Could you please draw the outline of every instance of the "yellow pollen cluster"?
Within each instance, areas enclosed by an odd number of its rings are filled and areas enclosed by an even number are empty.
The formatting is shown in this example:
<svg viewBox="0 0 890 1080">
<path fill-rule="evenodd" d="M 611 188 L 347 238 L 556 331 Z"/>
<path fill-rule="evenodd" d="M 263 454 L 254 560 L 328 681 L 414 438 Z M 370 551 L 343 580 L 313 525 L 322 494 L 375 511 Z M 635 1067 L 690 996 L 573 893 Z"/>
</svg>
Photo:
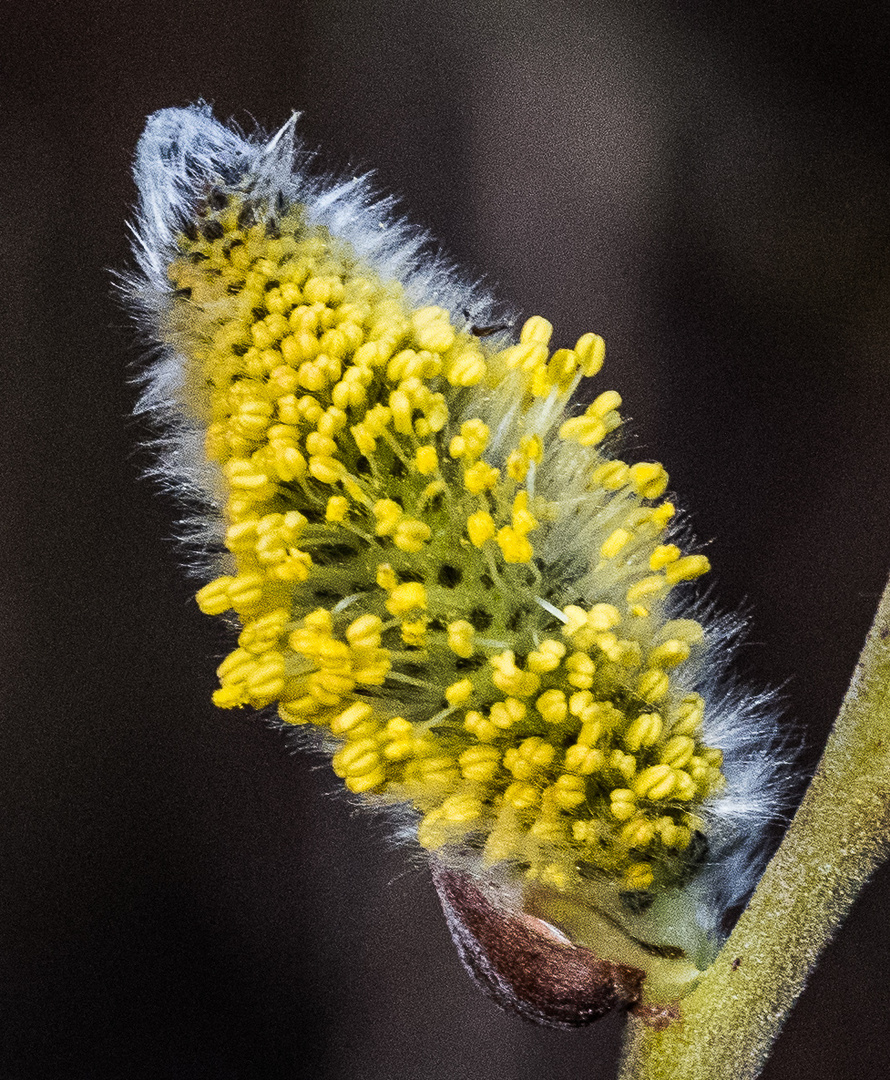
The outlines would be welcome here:
<svg viewBox="0 0 890 1080">
<path fill-rule="evenodd" d="M 701 742 L 705 702 L 693 689 L 705 635 L 695 620 L 666 620 L 665 601 L 673 588 L 708 571 L 707 558 L 684 554 L 664 536 L 675 510 L 662 497 L 668 476 L 658 463 L 627 464 L 604 456 L 599 448 L 620 423 L 618 394 L 602 392 L 580 417 L 558 420 L 581 376 L 596 375 L 605 355 L 601 337 L 585 333 L 572 349 L 550 350 L 551 324 L 537 316 L 524 323 L 517 344 L 498 346 L 462 327 L 440 306 L 412 307 L 399 284 L 383 280 L 349 245 L 307 221 L 301 206 L 277 207 L 240 189 L 217 188 L 179 238 L 179 253 L 168 268 L 172 291 L 164 335 L 188 358 L 186 406 L 206 428 L 206 455 L 220 470 L 225 496 L 227 571 L 197 593 L 202 611 L 215 616 L 233 610 L 242 627 L 237 648 L 221 663 L 215 701 L 222 707 L 275 705 L 285 724 L 315 726 L 333 751 L 333 767 L 350 791 L 388 801 L 406 801 L 420 812 L 419 840 L 430 849 L 458 845 L 477 851 L 485 864 L 509 863 L 528 878 L 566 889 L 586 876 L 605 875 L 636 891 L 677 882 L 700 854 L 701 804 L 723 785 L 720 751 Z M 578 490 L 562 491 L 569 474 Z"/>
</svg>

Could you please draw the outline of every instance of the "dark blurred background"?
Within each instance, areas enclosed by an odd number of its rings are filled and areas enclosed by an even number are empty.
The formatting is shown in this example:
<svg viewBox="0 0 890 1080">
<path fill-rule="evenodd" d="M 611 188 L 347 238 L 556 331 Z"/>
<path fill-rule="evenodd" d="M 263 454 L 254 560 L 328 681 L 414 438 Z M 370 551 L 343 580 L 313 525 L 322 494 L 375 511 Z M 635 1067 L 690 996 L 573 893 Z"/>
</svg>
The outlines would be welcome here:
<svg viewBox="0 0 890 1080">
<path fill-rule="evenodd" d="M 723 606 L 751 608 L 751 638 L 739 661 L 755 678 L 783 685 L 789 716 L 806 734 L 805 766 L 811 768 L 841 699 L 890 566 L 890 245 L 889 6 L 836 0 L 686 3 L 440 1 L 434 5 L 345 0 L 244 3 L 6 1 L 2 31 L 0 248 L 3 264 L 0 411 L 2 789 L 0 796 L 0 1075 L 6 1080 L 192 1080 L 563 1080 L 614 1076 L 622 1022 L 612 1017 L 579 1034 L 542 1032 L 499 1014 L 467 981 L 452 950 L 430 881 L 373 821 L 357 818 L 338 797 L 329 769 L 290 756 L 281 738 L 248 714 L 215 711 L 209 700 L 223 635 L 197 611 L 168 539 L 176 507 L 144 481 L 126 367 L 140 356 L 127 320 L 112 295 L 109 270 L 126 266 L 131 156 L 147 113 L 205 97 L 222 117 L 274 127 L 299 108 L 303 135 L 331 166 L 369 167 L 471 272 L 485 271 L 506 301 L 553 320 L 560 345 L 596 328 L 610 345 L 602 386 L 619 388 L 632 421 L 629 454 L 663 460 L 713 563 Z M 874 879 L 812 978 L 767 1067 L 766 1078 L 881 1076 L 888 1052 L 888 872 Z"/>
</svg>

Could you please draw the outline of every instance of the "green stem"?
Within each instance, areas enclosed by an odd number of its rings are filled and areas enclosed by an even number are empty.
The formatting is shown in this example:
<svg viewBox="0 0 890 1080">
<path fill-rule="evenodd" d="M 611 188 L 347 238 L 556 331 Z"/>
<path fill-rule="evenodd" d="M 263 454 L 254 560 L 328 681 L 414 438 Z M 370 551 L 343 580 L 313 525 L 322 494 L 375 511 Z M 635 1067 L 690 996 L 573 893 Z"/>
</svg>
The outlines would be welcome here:
<svg viewBox="0 0 890 1080">
<path fill-rule="evenodd" d="M 770 1049 L 820 953 L 842 921 L 863 885 L 886 855 L 890 827 L 890 588 L 888 584 L 821 762 L 800 807 L 741 919 L 717 958 L 691 994 L 680 1002 L 680 1019 L 661 1032 L 632 1018 L 619 1080 L 750 1080 L 760 1073 Z"/>
</svg>

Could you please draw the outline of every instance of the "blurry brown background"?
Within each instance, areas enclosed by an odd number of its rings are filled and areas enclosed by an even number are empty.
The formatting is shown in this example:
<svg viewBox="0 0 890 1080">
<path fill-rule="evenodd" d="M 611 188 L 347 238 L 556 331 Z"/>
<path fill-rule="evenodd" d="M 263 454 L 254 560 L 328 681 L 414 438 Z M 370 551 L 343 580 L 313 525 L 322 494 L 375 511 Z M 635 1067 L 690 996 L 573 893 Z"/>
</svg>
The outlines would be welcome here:
<svg viewBox="0 0 890 1080">
<path fill-rule="evenodd" d="M 784 688 L 790 717 L 806 731 L 810 766 L 839 703 L 890 565 L 890 269 L 889 7 L 838 0 L 696 4 L 444 1 L 432 5 L 343 0 L 194 3 L 6 1 L 0 35 L 2 320 L 0 398 L 2 720 L 0 810 L 0 1075 L 6 1080 L 205 1080 L 562 1080 L 613 1076 L 622 1023 L 615 1017 L 578 1034 L 541 1032 L 496 1012 L 458 968 L 429 880 L 373 821 L 360 820 L 336 797 L 330 771 L 289 755 L 281 739 L 248 714 L 217 712 L 208 701 L 224 639 L 197 611 L 167 539 L 176 508 L 144 481 L 125 369 L 140 353 L 111 292 L 109 270 L 126 264 L 131 155 L 147 113 L 204 96 L 222 117 L 272 126 L 303 109 L 302 133 L 335 166 L 377 167 L 380 181 L 472 271 L 485 270 L 506 300 L 553 320 L 560 344 L 596 328 L 610 344 L 602 385 L 620 389 L 633 422 L 629 453 L 664 461 L 714 564 L 724 606 L 750 605 L 753 630 L 741 666 Z M 770 1078 L 884 1076 L 888 1051 L 888 872 L 873 881 L 812 979 L 765 1073 Z"/>
</svg>

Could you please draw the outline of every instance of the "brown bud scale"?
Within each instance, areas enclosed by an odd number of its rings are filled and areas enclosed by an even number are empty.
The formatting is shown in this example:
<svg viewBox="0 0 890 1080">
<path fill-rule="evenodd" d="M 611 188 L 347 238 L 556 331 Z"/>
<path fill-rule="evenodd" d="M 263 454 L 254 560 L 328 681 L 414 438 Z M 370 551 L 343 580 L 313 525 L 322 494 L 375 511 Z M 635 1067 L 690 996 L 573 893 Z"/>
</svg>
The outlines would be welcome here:
<svg viewBox="0 0 890 1080">
<path fill-rule="evenodd" d="M 433 861 L 433 877 L 454 943 L 465 967 L 486 995 L 507 1011 L 514 1012 L 524 1019 L 547 1027 L 570 1028 L 588 1025 L 615 1008 L 629 1008 L 639 1002 L 645 973 L 639 969 L 601 959 L 590 949 L 572 944 L 560 931 L 534 916 L 500 907 L 468 874 L 452 871 Z"/>
</svg>

